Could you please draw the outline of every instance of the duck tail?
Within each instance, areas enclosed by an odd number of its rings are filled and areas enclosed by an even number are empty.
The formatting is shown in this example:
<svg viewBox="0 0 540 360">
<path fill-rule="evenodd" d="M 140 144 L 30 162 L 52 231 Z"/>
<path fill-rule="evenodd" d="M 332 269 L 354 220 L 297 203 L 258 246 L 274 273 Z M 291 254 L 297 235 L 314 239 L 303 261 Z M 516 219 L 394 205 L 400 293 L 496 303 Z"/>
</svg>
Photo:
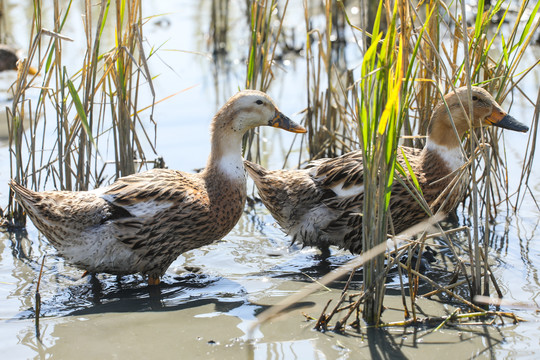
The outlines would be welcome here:
<svg viewBox="0 0 540 360">
<path fill-rule="evenodd" d="M 36 201 L 36 197 L 37 193 L 19 184 L 14 180 L 12 179 L 9 183 L 9 185 L 12 190 L 17 196 L 18 200 L 23 203 L 33 203 Z"/>
<path fill-rule="evenodd" d="M 266 176 L 268 174 L 268 170 L 265 169 L 265 168 L 258 164 L 248 161 L 249 160 L 244 160 L 244 165 L 246 169 L 250 176 L 254 179 L 262 178 Z"/>
</svg>

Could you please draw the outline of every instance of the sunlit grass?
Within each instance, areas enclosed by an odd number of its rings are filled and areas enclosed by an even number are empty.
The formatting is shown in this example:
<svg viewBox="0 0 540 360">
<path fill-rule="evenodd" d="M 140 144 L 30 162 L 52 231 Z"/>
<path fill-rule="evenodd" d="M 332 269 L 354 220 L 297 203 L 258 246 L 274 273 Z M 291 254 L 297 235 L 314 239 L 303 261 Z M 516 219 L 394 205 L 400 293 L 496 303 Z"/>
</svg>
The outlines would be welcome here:
<svg viewBox="0 0 540 360">
<path fill-rule="evenodd" d="M 386 240 L 392 221 L 388 208 L 392 183 L 409 177 L 410 192 L 426 206 L 410 168 L 402 169 L 395 161 L 399 144 L 422 147 L 432 110 L 444 94 L 459 86 L 480 84 L 492 93 L 500 103 L 520 91 L 538 114 L 540 99 L 524 92 L 519 84 L 538 62 L 527 68 L 522 67 L 524 56 L 540 25 L 537 18 L 540 3 L 522 1 L 516 13 L 510 14 L 505 2 L 500 0 L 474 15 L 466 11 L 464 2 L 410 1 L 404 0 L 382 1 L 379 8 L 360 9 L 361 17 L 351 15 L 349 1 L 326 0 L 315 6 L 306 0 L 303 4 L 305 36 L 303 52 L 296 61 L 305 63 L 306 82 L 297 86 L 306 93 L 304 121 L 309 134 L 305 142 L 309 159 L 336 156 L 355 149 L 363 150 L 365 198 L 363 212 L 364 250 L 373 249 Z M 70 39 L 61 34 L 65 23 L 81 16 L 72 12 L 72 1 L 65 4 L 54 1 L 55 26 L 51 31 L 43 29 L 40 3 L 36 1 L 27 62 L 21 62 L 12 105 L 9 111 L 11 177 L 38 190 L 53 182 L 55 189 L 86 190 L 117 177 L 138 171 L 147 158 L 143 150 L 156 147 L 152 125 L 141 121 L 139 113 L 150 104 L 140 104 L 139 93 L 144 86 L 153 95 L 152 77 L 147 66 L 142 33 L 141 0 L 85 2 L 83 15 L 87 49 L 76 72 L 64 66 L 62 49 Z M 508 177 L 507 156 L 501 131 L 494 129 L 470 130 L 462 149 L 471 162 L 467 170 L 470 180 L 468 194 L 463 206 L 468 208 L 471 224 L 468 266 L 458 259 L 461 275 L 469 285 L 470 300 L 477 294 L 490 292 L 490 284 L 497 285 L 490 276 L 488 247 L 489 226 L 497 214 L 497 203 L 506 202 L 510 210 L 517 210 L 524 197 L 531 194 L 528 184 L 534 158 L 538 120 L 538 115 L 533 118 L 518 194 L 509 194 Z M 286 16 L 289 1 L 265 0 L 246 2 L 246 18 L 250 30 L 246 37 L 245 88 L 268 91 L 280 70 L 276 65 L 276 53 L 280 51 L 282 31 L 289 26 Z M 377 323 L 383 306 L 384 286 L 384 254 L 379 254 L 364 265 L 364 289 L 370 293 L 363 297 L 364 315 L 370 323 Z M 213 32 L 214 50 L 218 52 L 226 38 L 219 30 L 227 27 L 227 21 L 215 14 L 229 4 L 213 2 L 212 17 L 224 22 Z M 260 141 L 256 132 L 250 132 L 245 139 L 246 158 L 258 158 Z M 409 264 L 408 270 L 413 317 L 415 313 L 414 301 L 420 276 Z M 113 28 L 115 44 L 104 49 L 101 36 Z M 22 211 L 12 203 L 10 211 L 15 221 L 24 224 Z M 108 159 L 101 158 L 110 152 L 114 160 L 114 176 L 104 169 Z M 353 47 L 360 61 L 349 64 L 344 53 Z M 29 63 L 38 64 L 40 76 L 28 76 Z M 38 100 L 31 100 L 27 93 L 33 87 L 40 90 Z M 53 131 L 56 137 L 51 144 L 44 136 Z M 484 227 L 486 239 L 481 243 L 479 227 Z M 311 21 L 317 16 L 325 19 L 316 26 Z M 23 126 L 25 117 L 31 119 L 28 130 Z M 477 9 L 484 9 L 484 1 L 479 1 Z M 503 22 L 511 16 L 510 24 Z"/>
<path fill-rule="evenodd" d="M 498 1 L 474 16 L 466 11 L 464 1 L 447 5 L 442 2 L 383 1 L 376 17 L 372 8 L 361 8 L 360 22 L 348 14 L 351 3 L 331 0 L 324 2 L 318 10 L 325 18 L 325 24 L 313 29 L 309 4 L 304 1 L 304 16 L 306 27 L 305 61 L 307 70 L 307 105 L 305 111 L 305 124 L 308 129 L 308 151 L 311 158 L 334 156 L 359 148 L 363 151 L 364 180 L 363 247 L 366 251 L 385 241 L 390 230 L 391 216 L 387 212 L 391 183 L 411 177 L 408 186 L 419 202 L 423 203 L 427 214 L 432 214 L 414 181 L 414 174 L 394 162 L 399 144 L 422 147 L 433 108 L 445 94 L 460 86 L 481 85 L 493 94 L 500 104 L 511 92 L 520 91 L 519 83 L 538 62 L 527 68 L 521 66 L 525 52 L 531 43 L 540 21 L 535 20 L 540 4 L 522 1 L 509 26 L 503 26 L 509 12 L 504 1 Z M 497 205 L 504 201 L 516 204 L 508 190 L 507 158 L 501 130 L 491 129 L 470 129 L 462 150 L 471 165 L 466 170 L 471 181 L 464 205 L 468 207 L 472 225 L 469 234 L 469 266 L 464 264 L 456 254 L 457 267 L 468 285 L 470 300 L 480 293 L 489 294 L 491 284 L 500 292 L 494 278 L 490 277 L 488 243 L 490 222 L 496 215 Z M 375 257 L 364 264 L 364 290 L 371 292 L 361 300 L 365 303 L 363 316 L 371 323 L 378 323 L 384 291 L 383 258 Z M 332 50 L 339 46 L 337 11 L 343 11 L 355 43 L 347 43 L 348 47 L 357 47 L 362 61 L 361 67 L 341 68 L 339 59 Z M 537 118 L 535 117 L 521 182 L 526 183 L 530 173 L 536 137 Z M 409 289 L 413 315 L 416 319 L 414 301 L 419 280 L 418 269 L 411 269 L 409 264 Z M 484 243 L 478 238 L 481 225 L 485 232 Z M 522 197 L 530 190 L 523 184 L 519 190 Z M 530 99 L 531 107 L 539 108 L 538 99 Z M 484 3 L 480 1 L 477 9 L 484 9 Z"/>
<path fill-rule="evenodd" d="M 42 8 L 35 2 L 32 34 L 28 51 L 28 61 L 21 64 L 11 108 L 8 112 L 8 121 L 10 128 L 9 146 L 11 155 L 11 176 L 17 181 L 36 189 L 41 189 L 51 181 L 56 189 L 69 190 L 86 190 L 102 184 L 111 173 L 104 170 L 108 160 L 101 156 L 113 153 L 113 177 L 125 176 L 138 171 L 146 159 L 144 149 L 154 149 L 155 140 L 147 123 L 143 123 L 139 116 L 139 109 L 150 105 L 156 100 L 150 97 L 150 103 L 141 103 L 138 99 L 141 87 L 146 86 L 153 95 L 152 78 L 146 63 L 147 56 L 142 41 L 142 18 L 140 1 L 135 0 L 102 1 L 96 5 L 86 0 L 83 9 L 86 49 L 80 61 L 78 70 L 74 71 L 64 65 L 62 48 L 72 40 L 62 35 L 63 28 L 67 21 L 80 21 L 82 15 L 72 12 L 72 2 L 64 3 L 54 1 L 53 15 L 56 20 L 52 31 L 44 30 L 42 24 Z M 102 43 L 103 33 L 114 31 L 114 46 L 105 48 Z M 11 214 L 15 223 L 25 223 L 20 209 L 12 203 Z M 39 76 L 29 77 L 27 63 L 39 64 Z M 28 97 L 27 92 L 32 88 L 41 88 L 37 100 Z M 30 118 L 30 129 L 24 129 L 22 120 L 26 117 Z M 44 135 L 51 132 L 57 136 L 51 141 Z"/>
</svg>

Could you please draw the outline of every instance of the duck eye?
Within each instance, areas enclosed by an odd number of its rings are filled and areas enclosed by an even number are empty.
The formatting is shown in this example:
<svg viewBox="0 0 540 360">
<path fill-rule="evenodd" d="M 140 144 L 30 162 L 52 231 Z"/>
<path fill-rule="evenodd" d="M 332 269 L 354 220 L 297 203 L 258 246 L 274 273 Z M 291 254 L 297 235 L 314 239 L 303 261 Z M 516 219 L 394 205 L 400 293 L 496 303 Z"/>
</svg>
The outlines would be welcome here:
<svg viewBox="0 0 540 360">
<path fill-rule="evenodd" d="M 472 97 L 473 101 L 477 101 L 478 99 L 478 97 L 476 96 L 474 96 Z"/>
<path fill-rule="evenodd" d="M 263 104 L 263 101 L 262 100 L 258 100 L 257 99 L 256 104 L 261 105 Z"/>
</svg>

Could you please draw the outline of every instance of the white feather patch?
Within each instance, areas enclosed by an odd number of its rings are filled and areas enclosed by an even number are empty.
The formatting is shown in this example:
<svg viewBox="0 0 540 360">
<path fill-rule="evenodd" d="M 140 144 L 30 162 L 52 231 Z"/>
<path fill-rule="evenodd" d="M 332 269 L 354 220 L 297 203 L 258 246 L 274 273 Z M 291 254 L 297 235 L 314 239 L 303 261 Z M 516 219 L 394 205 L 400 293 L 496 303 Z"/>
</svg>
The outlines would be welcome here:
<svg viewBox="0 0 540 360">
<path fill-rule="evenodd" d="M 95 195 L 96 196 L 101 196 L 109 189 L 106 187 L 101 187 L 99 188 L 98 188 L 91 190 L 88 191 L 89 195 L 91 193 Z M 108 200 L 107 198 L 106 200 Z"/>
<path fill-rule="evenodd" d="M 166 210 L 172 206 L 171 202 L 158 201 L 154 200 L 150 200 L 148 201 L 142 201 L 137 203 L 133 205 L 125 205 L 121 206 L 131 214 L 136 217 L 152 216 L 161 211 Z M 97 190 L 93 190 L 105 200 L 109 202 L 114 203 L 115 197 L 111 195 L 104 195 L 99 193 Z"/>
<path fill-rule="evenodd" d="M 229 178 L 234 179 L 245 180 L 245 172 L 243 164 L 243 160 L 242 157 L 236 154 L 229 154 L 223 156 L 219 161 L 219 167 Z"/>
<path fill-rule="evenodd" d="M 363 193 L 364 191 L 364 185 L 358 185 L 350 186 L 346 188 L 343 187 L 344 183 L 340 183 L 332 187 L 331 190 L 339 197 L 351 197 L 359 195 Z"/>
<path fill-rule="evenodd" d="M 134 205 L 123 206 L 129 213 L 136 217 L 143 217 L 152 216 L 162 211 L 166 210 L 172 206 L 172 202 L 162 202 L 153 200 L 151 201 L 143 201 L 138 203 Z"/>
<path fill-rule="evenodd" d="M 433 142 L 428 139 L 425 146 L 427 150 L 436 152 L 444 161 L 451 171 L 455 171 L 463 165 L 465 161 L 464 160 L 463 155 L 459 147 L 451 148 L 441 145 L 437 144 Z"/>
</svg>

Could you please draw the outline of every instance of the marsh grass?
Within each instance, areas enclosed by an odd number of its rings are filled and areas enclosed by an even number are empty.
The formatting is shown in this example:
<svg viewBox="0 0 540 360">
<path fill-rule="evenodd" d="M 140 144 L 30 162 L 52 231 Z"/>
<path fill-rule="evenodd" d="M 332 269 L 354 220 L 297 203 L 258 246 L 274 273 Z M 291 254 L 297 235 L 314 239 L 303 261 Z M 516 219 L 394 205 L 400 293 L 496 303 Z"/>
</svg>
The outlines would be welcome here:
<svg viewBox="0 0 540 360">
<path fill-rule="evenodd" d="M 77 68 L 69 67 L 64 64 L 64 49 L 73 40 L 61 34 L 67 21 L 80 21 L 81 15 L 73 11 L 73 2 L 61 3 L 55 0 L 53 4 L 53 30 L 46 30 L 43 24 L 41 1 L 34 2 L 31 37 L 27 60 L 20 63 L 17 81 L 14 86 L 13 104 L 7 111 L 10 130 L 9 143 L 12 179 L 36 189 L 42 189 L 50 182 L 56 190 L 87 190 L 106 182 L 108 177 L 116 178 L 134 173 L 146 163 L 145 149 L 155 152 L 154 123 L 152 119 L 153 105 L 155 99 L 151 76 L 146 62 L 148 55 L 143 47 L 141 3 L 137 0 L 100 1 L 98 5 L 86 0 L 81 6 L 85 37 L 86 49 Z M 9 211 L 13 224 L 24 224 L 24 215 L 18 206 L 11 202 Z M 143 85 L 150 94 L 150 102 L 141 104 L 139 98 Z M 32 77 L 28 75 L 29 63 L 38 64 L 39 75 Z M 149 107 L 150 121 L 143 121 L 138 113 Z M 56 136 L 52 141 L 44 135 L 52 131 Z M 30 97 L 30 93 L 38 89 L 37 98 Z M 29 129 L 25 128 L 23 119 L 29 119 Z M 105 169 L 109 163 L 113 165 L 112 171 Z M 104 45 L 104 38 L 113 45 Z M 111 153 L 113 161 L 107 161 Z"/>
<path fill-rule="evenodd" d="M 473 17 L 466 11 L 464 2 L 452 3 L 450 7 L 438 1 L 381 1 L 376 16 L 360 16 L 360 23 L 349 15 L 347 2 L 324 2 L 325 25 L 316 29 L 311 27 L 311 15 L 305 1 L 307 83 L 308 93 L 306 116 L 310 157 L 333 156 L 348 151 L 358 143 L 363 152 L 364 176 L 363 247 L 366 252 L 384 242 L 391 231 L 391 215 L 387 213 L 391 183 L 408 177 L 408 171 L 394 162 L 398 142 L 411 146 L 422 147 L 431 112 L 443 95 L 460 86 L 481 85 L 494 95 L 499 104 L 516 92 L 524 93 L 519 84 L 538 62 L 523 68 L 521 62 L 540 24 L 537 16 L 540 3 L 522 1 L 514 13 L 500 0 L 484 8 L 484 1 L 479 1 L 477 14 Z M 482 308 L 472 302 L 476 295 L 489 295 L 492 288 L 500 298 L 502 293 L 489 266 L 488 242 L 491 222 L 497 214 L 497 205 L 506 202 L 509 210 L 516 210 L 525 195 L 534 197 L 527 185 L 534 155 L 540 98 L 527 99 L 536 110 L 531 129 L 518 194 L 510 194 L 503 133 L 498 129 L 471 129 L 467 135 L 462 150 L 468 164 L 460 176 L 476 180 L 467 182 L 469 187 L 463 206 L 467 208 L 472 227 L 459 229 L 468 240 L 465 254 L 458 254 L 450 238 L 452 231 L 438 234 L 447 245 L 453 255 L 454 280 L 452 284 L 438 284 L 419 272 L 420 260 L 414 265 L 409 262 L 397 266 L 400 276 L 405 318 L 417 322 L 415 301 L 420 282 L 426 282 L 467 308 L 487 314 Z M 363 259 L 363 293 L 349 306 L 340 309 L 348 289 L 344 289 L 335 308 L 325 306 L 315 328 L 327 329 L 329 320 L 343 310 L 347 320 L 355 308 L 358 314 L 363 303 L 363 316 L 370 324 L 377 324 L 383 304 L 385 275 L 383 253 Z M 339 79 L 331 49 L 334 44 L 328 40 L 333 33 L 336 5 L 343 11 L 355 43 L 362 60 L 361 68 L 344 69 L 351 81 Z M 419 239 L 401 248 L 401 255 L 408 254 L 409 260 L 415 252 L 422 254 L 427 237 L 420 234 Z M 433 215 L 413 181 L 406 185 L 424 207 L 428 215 Z M 467 288 L 469 300 L 457 295 L 453 283 L 459 283 Z M 334 329 L 342 330 L 348 321 L 339 320 Z M 362 14 L 373 14 L 373 8 L 361 7 Z M 479 238 L 481 226 L 484 232 L 484 239 Z M 403 276 L 409 280 L 406 286 L 402 280 Z M 347 104 L 343 113 L 339 107 Z M 387 259 L 388 268 L 394 262 Z M 328 285 L 324 278 L 320 283 Z M 410 300 L 410 311 L 406 299 Z"/>
<path fill-rule="evenodd" d="M 280 38 L 289 0 L 285 0 L 281 11 L 278 10 L 278 0 L 262 0 L 260 1 L 253 1 L 248 3 L 248 16 L 250 27 L 250 37 L 248 55 L 246 66 L 246 79 L 245 88 L 259 90 L 265 92 L 267 91 L 274 77 L 272 66 L 275 62 L 276 50 L 280 42 Z M 244 157 L 249 160 L 253 159 L 260 160 L 260 140 L 259 133 L 254 130 L 250 130 L 244 136 L 243 146 L 244 152 Z M 276 21 L 277 25 L 273 22 Z"/>
<path fill-rule="evenodd" d="M 304 122 L 308 131 L 307 148 L 310 160 L 325 157 L 334 157 L 358 147 L 356 129 L 347 108 L 346 95 L 340 88 L 347 89 L 353 85 L 353 79 L 352 70 L 348 69 L 345 53 L 346 42 L 345 35 L 345 13 L 339 8 L 337 0 L 325 0 L 321 6 L 321 11 L 324 15 L 326 21 L 323 29 L 314 28 L 309 12 L 310 8 L 307 1 L 303 2 L 306 33 L 306 39 L 305 52 L 307 100 L 304 118 Z"/>
<path fill-rule="evenodd" d="M 499 24 L 491 32 L 493 16 L 501 11 L 502 1 L 497 2 L 484 12 L 480 11 L 474 20 L 474 27 L 467 26 L 467 15 L 464 6 L 439 11 L 438 4 L 426 3 L 423 20 L 415 7 L 410 2 L 402 1 L 391 2 L 387 1 L 385 5 L 388 27 L 383 38 L 378 38 L 379 16 L 375 20 L 371 38 L 372 45 L 365 51 L 363 63 L 369 60 L 374 43 L 378 43 L 377 57 L 387 57 L 388 64 L 393 63 L 392 56 L 402 57 L 403 64 L 408 64 L 407 76 L 394 76 L 395 81 L 402 78 L 405 97 L 400 100 L 411 98 L 398 104 L 397 113 L 402 115 L 396 127 L 389 127 L 384 131 L 385 136 L 392 136 L 394 131 L 400 133 L 402 127 L 412 133 L 424 134 L 427 127 L 428 112 L 444 94 L 461 85 L 482 84 L 501 102 L 520 80 L 520 75 L 515 73 L 518 65 L 538 26 L 538 21 L 534 22 L 539 6 L 535 5 L 528 17 L 524 17 L 527 1 L 523 2 L 517 14 L 517 21 L 506 41 L 500 31 L 508 11 L 504 12 Z M 469 285 L 470 299 L 479 294 L 489 295 L 491 283 L 498 289 L 487 262 L 488 252 L 489 220 L 495 216 L 496 207 L 491 205 L 509 198 L 504 174 L 505 166 L 504 144 L 499 144 L 501 132 L 494 129 L 488 131 L 471 129 L 463 152 L 470 158 L 469 178 L 480 180 L 470 182 L 469 195 L 466 200 L 471 216 L 472 228 L 468 235 L 469 241 L 468 253 L 471 266 L 467 267 L 456 257 L 459 263 L 456 267 Z M 365 123 L 360 115 L 359 125 L 363 132 L 362 145 L 364 156 L 364 182 L 365 188 L 364 213 L 364 250 L 376 246 L 372 239 L 385 240 L 385 223 L 378 221 L 377 212 L 386 206 L 378 192 L 386 184 L 380 181 L 387 172 L 393 173 L 390 161 L 386 163 L 380 161 L 372 168 L 377 170 L 378 182 L 370 174 L 371 154 L 377 155 L 377 142 L 366 143 Z M 377 82 L 368 86 L 369 91 L 359 91 L 360 104 L 366 98 L 372 104 L 392 104 L 393 100 L 388 94 L 393 87 L 377 74 Z M 369 322 L 377 323 L 375 308 L 382 306 L 382 289 L 385 279 L 380 277 L 380 292 L 374 291 L 373 305 L 367 296 L 363 315 Z M 417 24 L 415 32 L 411 27 L 401 26 L 399 33 L 403 41 L 395 41 L 394 49 L 386 50 L 386 41 L 395 31 L 396 16 L 402 17 L 399 22 L 403 24 Z M 408 276 L 413 311 L 419 275 L 418 269 L 409 269 Z M 369 286 L 374 274 L 382 273 L 382 267 L 373 266 L 369 260 L 364 266 L 364 287 Z M 387 67 L 382 63 L 362 71 L 360 85 L 372 74 L 387 73 Z M 424 110 L 419 113 L 420 121 L 416 124 L 408 122 L 407 112 L 411 105 Z M 502 50 L 497 57 L 492 50 L 495 40 L 500 37 Z M 444 32 L 453 34 L 454 42 L 441 41 Z M 479 229 L 483 225 L 486 238 L 482 244 L 479 238 Z M 383 113 L 379 111 L 375 117 L 384 121 Z M 413 39 L 408 48 L 405 39 Z M 497 189 L 502 189 L 504 196 L 496 193 Z M 387 93 L 377 90 L 380 84 Z M 388 150 L 395 152 L 396 148 L 389 145 Z M 384 219 L 386 208 L 379 216 Z M 484 9 L 483 2 L 479 2 L 479 8 Z M 425 203 L 420 194 L 418 201 Z M 369 189 L 370 184 L 380 184 Z M 485 221 L 481 223 L 483 212 Z M 411 87 L 416 82 L 420 85 Z"/>
<path fill-rule="evenodd" d="M 483 315 L 490 314 L 471 301 L 478 294 L 490 295 L 492 285 L 499 297 L 501 293 L 489 266 L 488 242 L 490 222 L 495 218 L 498 204 L 506 201 L 510 210 L 517 210 L 524 197 L 533 195 L 528 184 L 534 158 L 540 94 L 531 99 L 520 87 L 520 82 L 538 62 L 525 69 L 520 64 L 540 24 L 536 19 L 540 4 L 523 0 L 508 26 L 503 25 L 510 12 L 500 0 L 470 19 L 462 1 L 448 6 L 439 1 L 383 0 L 377 9 L 360 7 L 361 20 L 350 13 L 351 3 L 333 0 L 324 0 L 315 15 L 311 4 L 304 0 L 305 44 L 302 60 L 306 66 L 306 92 L 305 124 L 309 131 L 307 141 L 309 158 L 335 156 L 359 148 L 363 149 L 365 198 L 363 212 L 364 255 L 351 266 L 339 270 L 349 274 L 363 265 L 364 289 L 345 305 L 350 289 L 346 286 L 334 307 L 327 306 L 319 318 L 318 328 L 327 329 L 331 319 L 344 314 L 333 329 L 342 331 L 354 313 L 363 315 L 370 324 L 379 324 L 384 297 L 386 275 L 392 266 L 398 268 L 403 300 L 405 324 L 419 323 L 415 301 L 421 281 L 431 284 L 436 291 Z M 71 39 L 62 35 L 64 24 L 81 14 L 72 13 L 73 1 L 62 7 L 54 0 L 54 24 L 49 31 L 43 26 L 41 1 L 34 2 L 33 28 L 26 61 L 21 62 L 12 105 L 7 111 L 11 134 L 9 140 L 12 178 L 35 189 L 41 189 L 52 183 L 56 189 L 84 190 L 138 170 L 147 161 L 144 149 L 154 150 L 153 121 L 144 122 L 138 114 L 149 104 L 140 104 L 139 95 L 144 87 L 153 95 L 152 78 L 145 60 L 152 54 L 144 52 L 142 31 L 141 0 L 84 2 L 83 17 L 87 49 L 76 70 L 64 65 L 63 50 Z M 394 162 L 400 144 L 422 147 L 432 109 L 442 96 L 458 86 L 474 84 L 483 85 L 501 102 L 520 91 L 536 110 L 518 194 L 509 194 L 504 137 L 498 129 L 471 129 L 462 149 L 469 163 L 464 173 L 470 177 L 468 196 L 463 205 L 468 211 L 472 227 L 460 229 L 469 240 L 464 256 L 452 247 L 451 231 L 440 233 L 453 255 L 455 280 L 448 284 L 439 284 L 420 273 L 417 264 L 396 262 L 404 255 L 422 254 L 428 236 L 419 231 L 416 240 L 396 247 L 392 256 L 383 252 L 392 221 L 388 208 L 391 184 L 401 180 L 421 203 L 426 204 L 413 181 L 405 184 L 407 171 Z M 247 53 L 245 88 L 267 91 L 276 75 L 276 55 L 280 47 L 288 1 L 263 0 L 247 2 L 247 17 L 250 29 Z M 227 18 L 216 14 L 228 10 L 228 1 L 212 4 L 216 23 L 213 42 L 217 57 L 226 39 Z M 254 131 L 245 137 L 246 158 L 258 158 L 260 140 Z M 23 212 L 12 203 L 9 210 L 15 223 L 24 224 Z M 356 49 L 361 65 L 350 63 L 344 53 L 350 46 Z M 29 63 L 39 64 L 40 76 L 28 76 Z M 104 34 L 115 28 L 113 45 L 104 45 Z M 455 284 L 468 289 L 468 299 L 458 295 Z M 324 17 L 321 27 L 312 24 L 314 15 Z M 44 135 L 52 130 L 57 136 L 51 144 Z M 109 153 L 114 160 L 114 170 L 107 170 Z M 333 272 L 320 281 L 324 283 L 336 280 Z M 29 96 L 32 89 L 39 91 L 37 99 Z M 296 294 L 292 301 L 300 300 L 306 291 Z M 485 239 L 480 239 L 480 226 L 484 228 Z M 479 0 L 478 9 L 484 9 L 484 2 Z M 455 313 L 442 324 L 458 317 Z M 30 119 L 28 127 L 23 119 Z"/>
</svg>

